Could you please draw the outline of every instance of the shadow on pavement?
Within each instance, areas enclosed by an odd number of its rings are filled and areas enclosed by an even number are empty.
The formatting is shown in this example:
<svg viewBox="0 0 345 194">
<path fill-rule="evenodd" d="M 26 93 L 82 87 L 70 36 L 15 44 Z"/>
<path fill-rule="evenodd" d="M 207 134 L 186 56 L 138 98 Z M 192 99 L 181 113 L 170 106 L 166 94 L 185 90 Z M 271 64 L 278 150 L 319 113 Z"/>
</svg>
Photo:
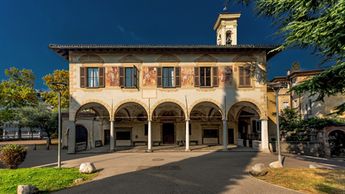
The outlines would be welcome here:
<svg viewBox="0 0 345 194">
<path fill-rule="evenodd" d="M 205 155 L 190 158 L 180 161 L 170 163 L 160 166 L 138 166 L 136 171 L 94 181 L 75 187 L 60 191 L 57 193 L 108 193 L 106 194 L 113 193 L 220 193 L 231 190 L 233 185 L 237 185 L 239 181 L 249 174 L 246 171 L 247 167 L 251 162 L 252 158 L 256 157 L 257 153 L 253 152 L 249 153 L 239 153 L 235 154 L 228 152 L 213 152 Z"/>
</svg>

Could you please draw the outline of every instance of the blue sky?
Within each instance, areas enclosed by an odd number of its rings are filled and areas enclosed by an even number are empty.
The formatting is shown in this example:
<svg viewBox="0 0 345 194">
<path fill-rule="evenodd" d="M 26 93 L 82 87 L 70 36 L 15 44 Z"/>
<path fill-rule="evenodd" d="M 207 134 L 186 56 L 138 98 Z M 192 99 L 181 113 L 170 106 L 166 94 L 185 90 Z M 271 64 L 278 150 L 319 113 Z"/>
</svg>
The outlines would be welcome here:
<svg viewBox="0 0 345 194">
<path fill-rule="evenodd" d="M 218 15 L 222 10 L 224 0 L 177 0 L 171 1 L 163 0 L 42 0 L 0 0 L 0 80 L 4 79 L 4 69 L 14 66 L 20 68 L 32 69 L 36 76 L 36 88 L 45 88 L 42 82 L 42 76 L 55 70 L 68 68 L 66 61 L 47 48 L 49 43 L 68 44 L 72 43 L 95 44 L 99 43 L 106 44 L 215 44 L 215 34 L 213 26 Z M 246 7 L 232 3 L 229 11 L 242 13 L 238 28 L 238 44 L 280 44 L 282 39 L 274 35 L 277 29 L 269 18 L 256 17 L 254 6 Z M 269 61 L 269 78 L 278 75 L 284 75 L 294 61 L 300 62 L 303 69 L 316 69 L 321 62 L 320 58 L 311 54 L 312 50 L 288 49 Z"/>
</svg>

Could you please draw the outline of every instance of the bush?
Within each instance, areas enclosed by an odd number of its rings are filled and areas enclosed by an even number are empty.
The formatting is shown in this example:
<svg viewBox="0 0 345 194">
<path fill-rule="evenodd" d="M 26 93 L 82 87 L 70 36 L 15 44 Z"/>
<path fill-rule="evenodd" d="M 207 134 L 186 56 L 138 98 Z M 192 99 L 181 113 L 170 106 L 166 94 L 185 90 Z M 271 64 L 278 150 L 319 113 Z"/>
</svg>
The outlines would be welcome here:
<svg viewBox="0 0 345 194">
<path fill-rule="evenodd" d="M 25 159 L 27 152 L 26 148 L 20 145 L 19 145 L 7 144 L 9 145 L 4 145 L 4 146 L 0 148 L 0 161 L 7 167 L 11 169 L 14 169 L 18 167 Z"/>
</svg>

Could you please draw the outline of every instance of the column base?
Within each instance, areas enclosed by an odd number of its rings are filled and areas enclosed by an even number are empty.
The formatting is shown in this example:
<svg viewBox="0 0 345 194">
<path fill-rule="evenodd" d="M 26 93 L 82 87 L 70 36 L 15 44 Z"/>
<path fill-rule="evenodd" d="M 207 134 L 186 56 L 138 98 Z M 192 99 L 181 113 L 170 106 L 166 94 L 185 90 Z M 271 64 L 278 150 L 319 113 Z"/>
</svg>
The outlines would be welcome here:
<svg viewBox="0 0 345 194">
<path fill-rule="evenodd" d="M 185 149 L 185 152 L 191 152 L 191 149 Z"/>
<path fill-rule="evenodd" d="M 154 151 L 151 149 L 149 149 L 144 152 L 148 153 L 152 153 Z"/>
</svg>

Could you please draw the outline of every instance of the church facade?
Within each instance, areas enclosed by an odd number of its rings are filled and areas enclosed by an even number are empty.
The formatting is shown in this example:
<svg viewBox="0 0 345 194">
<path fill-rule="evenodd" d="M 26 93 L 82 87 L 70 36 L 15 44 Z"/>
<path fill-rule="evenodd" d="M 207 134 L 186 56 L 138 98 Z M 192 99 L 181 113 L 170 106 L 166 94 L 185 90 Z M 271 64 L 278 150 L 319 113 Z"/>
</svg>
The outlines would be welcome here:
<svg viewBox="0 0 345 194">
<path fill-rule="evenodd" d="M 216 33 L 216 45 L 162 45 L 158 46 L 148 45 L 49 45 L 50 48 L 69 62 L 70 90 L 70 102 L 68 118 L 63 124 L 63 144 L 68 147 L 69 153 L 101 146 L 108 145 L 110 150 L 114 150 L 118 147 L 139 145 L 146 146 L 148 151 L 153 151 L 155 146 L 170 145 L 183 146 L 186 151 L 190 151 L 192 145 L 222 145 L 225 150 L 229 144 L 241 146 L 250 146 L 265 151 L 269 150 L 269 137 L 266 76 L 267 72 L 267 61 L 277 53 L 273 51 L 277 46 L 255 45 L 237 45 L 237 22 L 241 14 L 221 13 L 214 26 Z"/>
</svg>

